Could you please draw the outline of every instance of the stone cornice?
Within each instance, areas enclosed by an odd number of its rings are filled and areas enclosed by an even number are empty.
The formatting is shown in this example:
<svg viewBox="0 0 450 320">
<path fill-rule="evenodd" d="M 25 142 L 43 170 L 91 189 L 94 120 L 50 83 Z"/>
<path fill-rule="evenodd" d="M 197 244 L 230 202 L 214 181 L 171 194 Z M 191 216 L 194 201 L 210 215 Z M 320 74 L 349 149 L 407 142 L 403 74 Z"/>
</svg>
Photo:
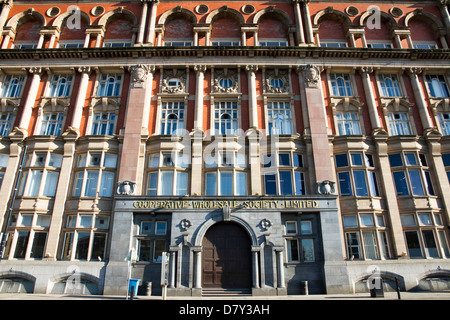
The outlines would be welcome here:
<svg viewBox="0 0 450 320">
<path fill-rule="evenodd" d="M 84 59 L 88 60 L 95 59 L 126 58 L 191 57 L 275 57 L 312 58 L 319 59 L 323 58 L 344 59 L 362 59 L 370 61 L 370 59 L 384 59 L 392 61 L 399 60 L 439 60 L 441 61 L 450 60 L 450 49 L 434 49 L 428 50 L 406 49 L 341 48 L 337 49 L 316 47 L 274 47 L 270 48 L 266 47 L 184 47 L 180 48 L 168 47 L 134 47 L 130 48 L 113 48 L 63 49 L 36 49 L 24 50 L 6 49 L 0 50 L 0 58 L 2 61 L 15 60 L 44 60 L 66 59 Z"/>
</svg>

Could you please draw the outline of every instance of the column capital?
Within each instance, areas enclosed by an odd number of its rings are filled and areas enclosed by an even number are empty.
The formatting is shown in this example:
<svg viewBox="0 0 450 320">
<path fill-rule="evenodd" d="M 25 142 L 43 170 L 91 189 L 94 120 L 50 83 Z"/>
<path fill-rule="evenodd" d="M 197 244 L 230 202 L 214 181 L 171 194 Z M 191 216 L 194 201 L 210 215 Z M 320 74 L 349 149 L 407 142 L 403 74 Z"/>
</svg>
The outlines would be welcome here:
<svg viewBox="0 0 450 320">
<path fill-rule="evenodd" d="M 41 67 L 29 67 L 31 68 L 26 68 L 26 69 L 29 73 L 34 74 L 41 75 L 42 73 L 43 72 Z"/>
<path fill-rule="evenodd" d="M 358 71 L 361 75 L 366 74 L 374 73 L 372 72 L 374 71 L 373 67 L 367 66 L 360 66 L 362 67 L 358 67 Z"/>
<path fill-rule="evenodd" d="M 254 72 L 258 71 L 258 66 L 256 65 L 246 65 L 245 68 L 246 71 L 250 72 Z"/>
<path fill-rule="evenodd" d="M 410 67 L 406 69 L 406 73 L 411 77 L 412 77 L 416 76 L 422 72 L 422 69 L 417 67 Z"/>
<path fill-rule="evenodd" d="M 77 69 L 79 73 L 85 73 L 90 74 L 91 70 L 92 71 L 91 67 L 85 66 L 79 66 L 81 67 L 77 67 L 79 68 Z"/>
<path fill-rule="evenodd" d="M 195 65 L 193 69 L 195 70 L 193 71 L 200 72 L 204 72 L 202 73 L 206 72 L 207 66 L 205 65 Z"/>
</svg>

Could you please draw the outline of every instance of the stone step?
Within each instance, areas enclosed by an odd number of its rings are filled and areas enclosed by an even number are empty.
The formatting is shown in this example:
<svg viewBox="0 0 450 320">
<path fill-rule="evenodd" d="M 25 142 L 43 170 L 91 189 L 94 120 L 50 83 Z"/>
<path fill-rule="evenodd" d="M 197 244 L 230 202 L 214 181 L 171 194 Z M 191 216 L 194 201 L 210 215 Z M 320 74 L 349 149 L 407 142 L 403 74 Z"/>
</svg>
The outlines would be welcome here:
<svg viewBox="0 0 450 320">
<path fill-rule="evenodd" d="M 228 289 L 224 288 L 214 288 L 208 289 L 203 288 L 202 291 L 202 296 L 206 296 L 210 297 L 215 296 L 241 296 L 245 295 L 246 296 L 250 296 L 252 292 L 251 289 L 245 288 Z"/>
</svg>

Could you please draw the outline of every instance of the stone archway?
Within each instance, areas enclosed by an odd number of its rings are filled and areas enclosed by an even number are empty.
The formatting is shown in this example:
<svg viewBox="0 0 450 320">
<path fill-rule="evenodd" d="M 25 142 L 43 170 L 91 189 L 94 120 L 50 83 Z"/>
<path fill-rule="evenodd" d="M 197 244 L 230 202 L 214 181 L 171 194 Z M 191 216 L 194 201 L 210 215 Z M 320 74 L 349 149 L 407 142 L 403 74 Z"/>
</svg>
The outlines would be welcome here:
<svg viewBox="0 0 450 320">
<path fill-rule="evenodd" d="M 232 222 L 219 222 L 210 227 L 203 238 L 202 245 L 202 288 L 246 289 L 253 287 L 252 286 L 251 239 L 246 230 L 237 224 Z"/>
</svg>

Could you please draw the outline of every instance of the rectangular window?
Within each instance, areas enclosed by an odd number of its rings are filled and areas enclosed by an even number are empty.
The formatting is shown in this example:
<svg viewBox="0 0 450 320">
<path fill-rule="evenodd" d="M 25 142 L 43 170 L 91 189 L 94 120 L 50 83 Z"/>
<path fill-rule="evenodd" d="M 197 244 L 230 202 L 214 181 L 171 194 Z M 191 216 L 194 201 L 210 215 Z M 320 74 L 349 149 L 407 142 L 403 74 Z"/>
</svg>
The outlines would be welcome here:
<svg viewBox="0 0 450 320">
<path fill-rule="evenodd" d="M 306 262 L 312 262 L 315 260 L 314 253 L 314 244 L 313 239 L 301 239 L 302 253 L 303 261 Z"/>
<path fill-rule="evenodd" d="M 267 103 L 268 122 L 269 130 L 269 134 L 273 135 L 280 134 L 293 134 L 292 122 L 292 118 L 291 107 L 289 102 L 283 102 L 271 101 Z"/>
<path fill-rule="evenodd" d="M 69 74 L 55 74 L 52 78 L 50 84 L 50 97 L 68 97 L 70 94 L 71 84 L 72 86 L 72 80 L 73 76 Z"/>
<path fill-rule="evenodd" d="M 161 108 L 160 129 L 160 135 L 170 135 L 176 133 L 178 129 L 184 129 L 184 102 L 162 102 Z"/>
<path fill-rule="evenodd" d="M 340 195 L 343 196 L 352 196 L 352 190 L 350 178 L 350 173 L 348 172 L 339 172 L 338 175 L 339 185 L 340 191 Z"/>
<path fill-rule="evenodd" d="M 12 121 L 13 119 L 13 114 L 11 113 L 0 113 L 0 136 L 8 136 L 13 125 Z"/>
<path fill-rule="evenodd" d="M 406 179 L 405 172 L 403 171 L 395 171 L 397 172 L 393 172 L 393 176 L 397 194 L 397 196 L 402 196 L 409 195 L 409 193 Z"/>
<path fill-rule="evenodd" d="M 211 43 L 212 46 L 240 46 L 240 41 L 236 40 L 235 41 L 231 40 L 212 40 Z"/>
<path fill-rule="evenodd" d="M 149 262 L 151 258 L 150 256 L 151 250 L 151 240 L 145 239 L 139 239 L 138 242 L 138 249 L 139 247 L 138 257 L 139 261 L 142 261 Z"/>
<path fill-rule="evenodd" d="M 347 43 L 348 42 L 331 41 L 321 41 L 320 46 L 322 47 L 339 48 L 344 48 L 348 46 Z"/>
<path fill-rule="evenodd" d="M 44 113 L 43 116 L 41 127 L 40 135 L 46 135 L 59 136 L 61 133 L 61 131 L 63 124 L 64 117 L 64 113 Z"/>
<path fill-rule="evenodd" d="M 426 254 L 427 257 L 435 258 L 439 258 L 439 255 L 435 238 L 433 230 L 422 230 L 422 235 L 423 237 Z"/>
<path fill-rule="evenodd" d="M 365 171 L 361 170 L 355 170 L 353 171 L 353 175 L 355 186 L 355 192 L 356 196 L 368 196 L 368 191 Z"/>
<path fill-rule="evenodd" d="M 286 221 L 286 234 L 297 234 L 297 222 L 295 221 Z"/>
<path fill-rule="evenodd" d="M 174 172 L 172 171 L 161 171 L 160 174 L 160 182 L 159 195 L 173 195 L 173 176 Z"/>
<path fill-rule="evenodd" d="M 106 241 L 106 233 L 101 233 L 95 232 L 93 237 L 92 250 L 91 255 L 91 259 L 95 259 L 104 260 L 104 256 Z"/>
<path fill-rule="evenodd" d="M 164 239 L 155 239 L 154 242 L 154 249 L 153 262 L 161 262 L 162 260 L 162 252 L 165 252 L 166 250 L 166 240 Z"/>
<path fill-rule="evenodd" d="M 371 259 L 373 260 L 378 259 L 378 254 L 376 244 L 375 233 L 372 231 L 363 231 L 363 238 L 364 244 L 365 258 L 367 259 Z"/>
<path fill-rule="evenodd" d="M 214 112 L 214 123 L 215 133 L 221 135 L 234 134 L 238 128 L 238 107 L 237 102 L 229 101 L 224 101 L 222 102 L 216 102 Z"/>
<path fill-rule="evenodd" d="M 14 258 L 20 259 L 24 259 L 25 258 L 28 244 L 30 233 L 29 231 L 18 231 L 17 234 L 16 248 L 15 249 Z"/>
<path fill-rule="evenodd" d="M 177 173 L 176 182 L 176 190 L 175 194 L 178 195 L 183 196 L 188 194 L 188 173 L 186 172 L 182 172 L 178 171 Z"/>
<path fill-rule="evenodd" d="M 8 75 L 4 78 L 2 92 L 2 96 L 0 97 L 9 98 L 19 98 L 22 92 L 22 90 L 24 83 L 25 77 L 21 75 Z"/>
<path fill-rule="evenodd" d="M 310 221 L 301 221 L 301 233 L 304 234 L 312 234 L 312 222 Z"/>
<path fill-rule="evenodd" d="M 426 75 L 425 78 L 426 83 L 431 97 L 440 98 L 450 97 L 450 95 L 448 87 L 446 83 L 445 78 L 443 75 Z"/>
<path fill-rule="evenodd" d="M 292 176 L 291 171 L 281 171 L 280 169 L 279 173 L 280 183 L 280 195 L 291 195 L 293 194 L 292 181 Z"/>
<path fill-rule="evenodd" d="M 409 255 L 412 258 L 421 258 L 423 257 L 422 253 L 419 239 L 417 231 L 406 231 L 405 234 Z"/>
<path fill-rule="evenodd" d="M 359 239 L 358 233 L 354 232 L 349 232 L 345 234 L 346 236 L 347 251 L 350 259 L 359 259 L 361 258 L 360 254 L 360 250 Z"/>
<path fill-rule="evenodd" d="M 276 175 L 274 174 L 265 174 L 264 176 L 265 190 L 265 194 L 270 195 L 277 195 L 277 188 Z"/>
<path fill-rule="evenodd" d="M 358 114 L 354 112 L 337 112 L 336 114 L 336 118 L 338 129 L 339 135 L 360 135 L 361 133 L 360 122 L 358 116 Z"/>
<path fill-rule="evenodd" d="M 75 259 L 82 260 L 86 260 L 88 259 L 88 255 L 90 236 L 90 232 L 77 232 L 77 241 L 75 253 Z"/>
<path fill-rule="evenodd" d="M 352 87 L 350 76 L 348 74 L 338 73 L 334 73 L 330 74 L 330 79 L 332 90 L 332 95 L 335 96 L 353 96 L 353 92 Z"/>
<path fill-rule="evenodd" d="M 105 96 L 118 96 L 120 95 L 120 91 L 122 79 L 122 75 L 120 74 L 103 74 L 100 76 L 98 90 L 96 95 L 100 97 Z"/>
<path fill-rule="evenodd" d="M 93 135 L 113 135 L 114 131 L 115 117 L 115 113 L 111 112 L 96 112 L 98 113 L 94 113 L 92 124 L 92 128 L 91 133 Z"/>
<path fill-rule="evenodd" d="M 398 77 L 395 75 L 389 74 L 385 74 L 383 75 L 379 75 L 378 78 L 382 93 L 382 96 L 387 97 L 401 97 L 402 95 L 402 91 L 401 93 Z"/>
<path fill-rule="evenodd" d="M 205 194 L 208 195 L 217 195 L 217 173 L 215 172 L 209 172 L 205 174 Z"/>
<path fill-rule="evenodd" d="M 357 227 L 358 227 L 357 215 L 346 215 L 344 216 L 343 217 L 343 223 L 344 227 L 348 228 Z"/>
<path fill-rule="evenodd" d="M 441 130 L 443 135 L 446 136 L 450 135 L 450 113 L 445 113 L 441 112 L 437 114 Z"/>
<path fill-rule="evenodd" d="M 34 232 L 33 239 L 33 241 L 30 253 L 30 258 L 38 259 L 42 259 L 44 256 L 44 252 L 47 236 L 47 232 Z"/>
<path fill-rule="evenodd" d="M 298 262 L 299 260 L 299 255 L 298 240 L 296 239 L 287 239 L 287 254 L 288 262 Z"/>
<path fill-rule="evenodd" d="M 285 40 L 278 41 L 274 40 L 273 41 L 269 41 L 263 40 L 265 41 L 260 41 L 258 42 L 259 46 L 275 46 L 286 47 L 288 46 L 288 42 Z"/>
<path fill-rule="evenodd" d="M 395 136 L 398 135 L 411 135 L 412 131 L 410 126 L 409 119 L 407 114 L 402 112 L 397 112 L 399 113 L 388 113 L 387 118 L 388 118 L 391 135 Z"/>
</svg>

